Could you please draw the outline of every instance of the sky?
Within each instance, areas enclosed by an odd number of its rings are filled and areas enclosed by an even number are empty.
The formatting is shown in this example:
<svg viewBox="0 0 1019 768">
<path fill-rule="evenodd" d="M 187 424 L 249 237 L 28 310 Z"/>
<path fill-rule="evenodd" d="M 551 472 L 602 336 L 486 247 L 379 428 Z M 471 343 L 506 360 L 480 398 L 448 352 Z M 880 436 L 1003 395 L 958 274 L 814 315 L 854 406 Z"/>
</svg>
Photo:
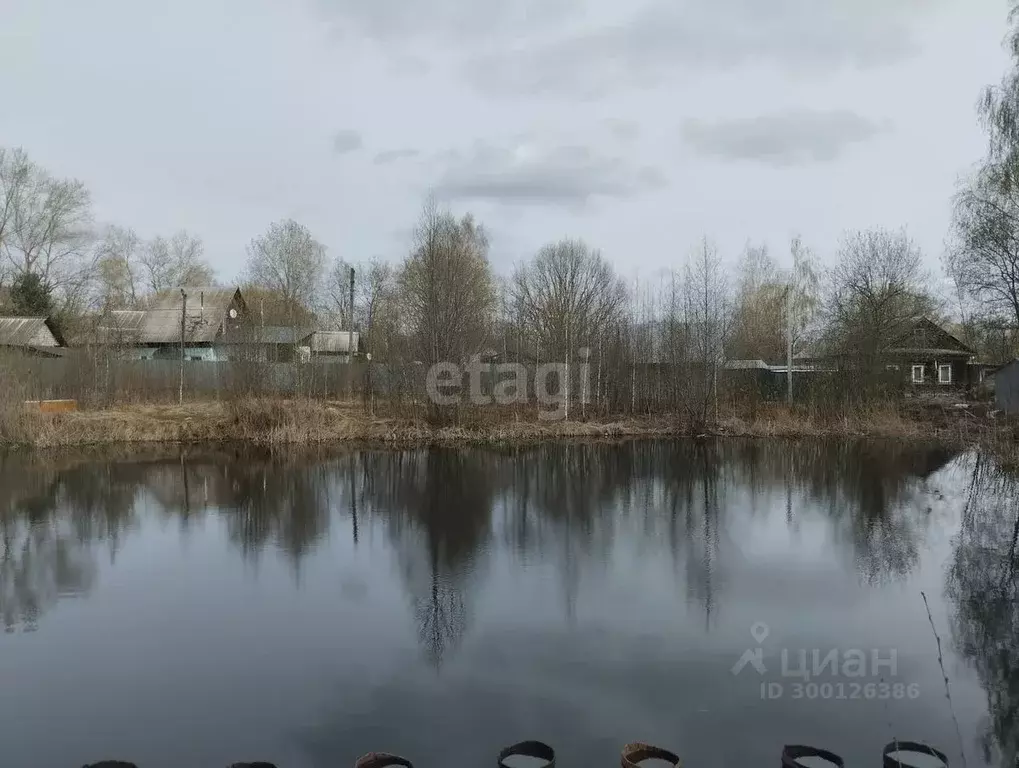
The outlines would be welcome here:
<svg viewBox="0 0 1019 768">
<path fill-rule="evenodd" d="M 630 278 L 677 266 L 707 236 L 730 264 L 748 241 L 767 243 L 778 261 L 787 262 L 789 237 L 798 233 L 824 264 L 832 260 L 844 231 L 872 227 L 905 228 L 924 252 L 931 271 L 938 270 L 957 180 L 983 156 L 987 144 L 974 109 L 982 87 L 999 81 L 1009 62 L 1002 48 L 1008 10 L 1006 0 L 453 0 L 89 0 L 0 0 L 0 146 L 20 146 L 54 174 L 80 178 L 92 191 L 97 222 L 133 227 L 144 238 L 186 229 L 204 238 L 207 256 L 224 282 L 242 274 L 247 243 L 275 220 L 293 218 L 308 226 L 332 258 L 400 260 L 409 252 L 414 225 L 429 194 L 458 213 L 472 212 L 491 232 L 493 265 L 502 273 L 549 241 L 582 237 Z"/>
</svg>

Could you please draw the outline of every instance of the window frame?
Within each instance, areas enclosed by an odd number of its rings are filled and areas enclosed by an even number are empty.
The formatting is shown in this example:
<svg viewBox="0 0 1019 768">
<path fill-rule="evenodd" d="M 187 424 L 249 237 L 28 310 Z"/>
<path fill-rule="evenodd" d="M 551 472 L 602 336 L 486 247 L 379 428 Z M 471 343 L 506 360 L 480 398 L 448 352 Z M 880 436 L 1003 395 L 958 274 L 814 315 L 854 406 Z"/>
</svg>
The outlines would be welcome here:
<svg viewBox="0 0 1019 768">
<path fill-rule="evenodd" d="M 946 364 L 938 364 L 938 381 L 939 385 L 951 385 L 953 382 L 952 371 L 952 367 L 950 363 Z M 942 374 L 946 368 L 948 371 L 948 375 L 947 380 L 943 378 Z"/>
<path fill-rule="evenodd" d="M 914 384 L 922 384 L 925 382 L 926 372 L 926 366 L 923 364 L 913 364 L 911 367 L 911 382 Z M 917 370 L 920 369 L 920 377 L 917 379 Z"/>
</svg>

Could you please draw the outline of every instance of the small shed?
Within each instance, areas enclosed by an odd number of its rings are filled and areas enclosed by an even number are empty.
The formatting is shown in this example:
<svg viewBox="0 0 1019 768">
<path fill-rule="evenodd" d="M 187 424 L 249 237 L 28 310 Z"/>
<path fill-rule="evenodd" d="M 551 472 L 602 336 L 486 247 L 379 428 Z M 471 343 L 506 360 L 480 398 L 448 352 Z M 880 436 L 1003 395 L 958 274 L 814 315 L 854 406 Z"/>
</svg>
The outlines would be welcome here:
<svg viewBox="0 0 1019 768">
<path fill-rule="evenodd" d="M 57 349 L 64 346 L 64 341 L 59 331 L 48 317 L 0 317 L 0 347 L 25 353 L 46 356 L 59 356 Z"/>
<path fill-rule="evenodd" d="M 993 373 L 996 408 L 1010 414 L 1019 414 L 1019 357 L 999 368 Z"/>
<path fill-rule="evenodd" d="M 302 340 L 302 346 L 308 347 L 312 357 L 345 360 L 349 359 L 350 346 L 352 340 L 354 355 L 362 352 L 359 332 L 344 331 L 315 331 Z"/>
</svg>

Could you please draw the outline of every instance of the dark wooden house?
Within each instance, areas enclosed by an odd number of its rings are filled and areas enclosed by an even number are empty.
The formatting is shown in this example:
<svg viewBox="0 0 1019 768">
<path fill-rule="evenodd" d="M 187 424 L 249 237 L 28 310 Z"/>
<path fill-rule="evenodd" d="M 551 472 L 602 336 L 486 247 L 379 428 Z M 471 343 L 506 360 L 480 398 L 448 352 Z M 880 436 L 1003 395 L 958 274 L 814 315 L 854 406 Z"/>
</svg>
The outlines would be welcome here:
<svg viewBox="0 0 1019 768">
<path fill-rule="evenodd" d="M 940 389 L 969 389 L 982 383 L 983 367 L 976 363 L 976 351 L 927 317 L 918 321 L 904 334 L 889 346 L 884 355 L 886 368 L 900 372 L 908 384 L 915 388 Z"/>
</svg>

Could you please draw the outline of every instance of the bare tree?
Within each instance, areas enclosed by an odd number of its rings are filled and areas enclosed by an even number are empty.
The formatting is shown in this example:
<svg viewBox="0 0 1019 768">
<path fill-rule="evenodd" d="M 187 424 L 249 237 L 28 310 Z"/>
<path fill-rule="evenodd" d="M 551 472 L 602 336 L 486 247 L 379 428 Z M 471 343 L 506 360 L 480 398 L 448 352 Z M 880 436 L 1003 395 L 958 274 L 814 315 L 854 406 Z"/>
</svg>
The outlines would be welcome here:
<svg viewBox="0 0 1019 768">
<path fill-rule="evenodd" d="M 434 202 L 428 202 L 425 207 L 416 231 L 414 250 L 405 261 L 399 275 L 402 302 L 409 330 L 414 339 L 417 359 L 428 365 L 440 362 L 459 362 L 472 353 L 479 351 L 487 336 L 495 299 L 488 256 L 488 240 L 484 229 L 469 214 L 458 220 L 451 212 L 439 209 Z"/>
<path fill-rule="evenodd" d="M 556 243 L 544 246 L 531 261 L 517 268 L 510 288 L 512 297 L 521 315 L 534 331 L 548 359 L 563 360 L 580 347 L 589 347 L 611 322 L 618 319 L 627 299 L 626 285 L 614 272 L 611 265 L 600 253 L 579 240 L 564 239 Z"/>
<path fill-rule="evenodd" d="M 247 274 L 252 282 L 274 292 L 290 307 L 311 307 L 315 301 L 325 263 L 325 247 L 315 239 L 306 227 L 291 219 L 270 224 L 266 233 L 252 240 L 248 247 Z"/>
<path fill-rule="evenodd" d="M 784 360 L 786 356 L 787 334 L 791 325 L 793 350 L 799 350 L 812 331 L 819 306 L 819 283 L 813 255 L 798 237 L 793 237 L 790 243 L 791 268 L 780 268 L 772 258 L 766 246 L 748 245 L 741 261 L 735 300 L 732 334 L 729 348 L 732 356 L 745 359 Z"/>
<path fill-rule="evenodd" d="M 394 297 L 395 283 L 394 271 L 391 265 L 383 261 L 376 259 L 357 268 L 357 303 L 361 316 L 360 324 L 369 350 L 373 352 L 376 348 L 376 342 L 395 329 Z"/>
<path fill-rule="evenodd" d="M 331 265 L 326 276 L 322 299 L 324 303 L 324 315 L 330 319 L 330 323 L 338 330 L 350 330 L 352 319 L 350 303 L 350 270 L 354 266 L 338 256 Z M 359 282 L 361 270 L 355 268 L 355 277 Z"/>
<path fill-rule="evenodd" d="M 912 323 L 936 310 L 934 304 L 926 289 L 926 275 L 923 270 L 921 253 L 905 232 L 878 229 L 851 233 L 844 237 L 839 253 L 838 262 L 831 271 L 827 309 L 831 341 L 836 350 L 871 367 L 888 346 L 907 331 Z"/>
<path fill-rule="evenodd" d="M 688 317 L 691 328 L 692 346 L 701 375 L 700 397 L 693 399 L 690 404 L 699 410 L 692 415 L 702 424 L 707 423 L 712 415 L 717 422 L 718 414 L 718 389 L 719 373 L 725 361 L 725 347 L 731 327 L 731 302 L 729 296 L 729 287 L 723 271 L 717 248 L 705 238 L 687 269 L 687 287 Z"/>
<path fill-rule="evenodd" d="M 80 296 L 90 277 L 94 263 L 91 198 L 84 184 L 76 179 L 56 179 L 30 160 L 21 149 L 10 151 L 0 149 L 0 258 L 13 274 L 36 273 L 58 296 L 68 300 Z"/>
<path fill-rule="evenodd" d="M 115 226 L 109 226 L 98 243 L 97 281 L 98 285 L 96 304 L 103 310 L 111 310 L 128 308 L 136 306 L 138 298 L 139 260 L 142 250 L 142 241 L 133 230 Z"/>
<path fill-rule="evenodd" d="M 999 85 L 986 88 L 981 97 L 979 112 L 989 136 L 989 161 L 1001 170 L 995 179 L 1006 190 L 1012 187 L 1019 178 L 1019 95 L 1019 1 L 1011 0 L 1008 21 L 1013 26 L 1006 38 L 1006 48 L 1015 61 L 1012 67 L 1003 77 Z"/>
<path fill-rule="evenodd" d="M 1001 182 L 1003 172 L 1000 166 L 984 166 L 963 188 L 957 196 L 953 225 L 955 240 L 947 264 L 949 273 L 963 292 L 980 302 L 982 314 L 986 317 L 1006 318 L 1012 324 L 1019 327 L 1019 187 Z"/>
<path fill-rule="evenodd" d="M 770 254 L 766 245 L 757 246 L 747 243 L 740 264 L 729 353 L 736 358 L 773 361 L 783 357 L 785 346 L 784 299 L 782 282 L 776 265 Z"/>
<path fill-rule="evenodd" d="M 204 244 L 200 238 L 183 229 L 168 238 L 159 236 L 150 241 L 142 250 L 139 259 L 147 288 L 154 293 L 158 293 L 180 287 L 212 285 L 214 278 L 214 272 L 211 266 L 204 258 Z"/>
<path fill-rule="evenodd" d="M 7 244 L 16 216 L 16 211 L 26 193 L 26 188 L 30 182 L 34 169 L 26 154 L 20 149 L 10 150 L 0 147 L 0 262 L 6 262 L 9 258 Z"/>
</svg>

